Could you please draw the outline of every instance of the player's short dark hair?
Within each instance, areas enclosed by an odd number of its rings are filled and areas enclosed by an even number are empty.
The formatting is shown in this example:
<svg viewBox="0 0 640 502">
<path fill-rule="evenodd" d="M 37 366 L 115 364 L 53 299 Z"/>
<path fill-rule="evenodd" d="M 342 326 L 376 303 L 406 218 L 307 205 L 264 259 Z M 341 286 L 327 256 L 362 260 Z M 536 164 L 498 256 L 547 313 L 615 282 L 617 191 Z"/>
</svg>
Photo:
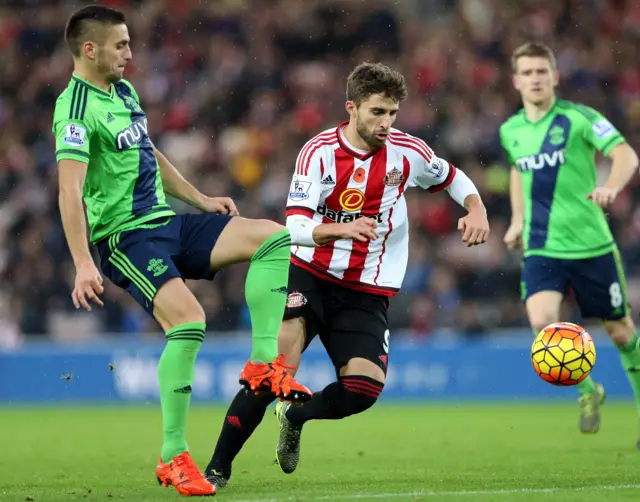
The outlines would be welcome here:
<svg viewBox="0 0 640 502">
<path fill-rule="evenodd" d="M 67 23 L 65 31 L 65 39 L 69 48 L 74 56 L 80 56 L 82 44 L 91 36 L 96 36 L 92 32 L 96 27 L 96 25 L 115 25 L 126 24 L 125 15 L 120 11 L 110 8 L 98 5 L 92 5 L 83 8 L 77 11 L 72 15 Z"/>
<path fill-rule="evenodd" d="M 513 73 L 516 73 L 517 69 L 517 60 L 522 57 L 539 57 L 546 58 L 550 63 L 553 69 L 557 69 L 557 62 L 554 53 L 549 47 L 542 43 L 536 42 L 528 42 L 521 45 L 515 49 L 511 57 L 511 64 Z"/>
<path fill-rule="evenodd" d="M 346 94 L 346 100 L 354 102 L 357 106 L 363 101 L 373 94 L 382 94 L 390 98 L 399 103 L 407 98 L 408 93 L 404 77 L 402 74 L 381 63 L 363 62 L 354 68 L 347 79 Z"/>
</svg>

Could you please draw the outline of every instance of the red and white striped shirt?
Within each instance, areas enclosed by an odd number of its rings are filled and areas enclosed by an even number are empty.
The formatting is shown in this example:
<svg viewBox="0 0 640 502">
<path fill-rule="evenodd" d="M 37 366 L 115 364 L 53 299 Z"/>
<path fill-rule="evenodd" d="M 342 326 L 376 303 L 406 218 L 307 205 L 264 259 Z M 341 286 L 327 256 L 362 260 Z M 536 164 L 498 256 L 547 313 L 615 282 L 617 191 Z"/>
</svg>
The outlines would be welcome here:
<svg viewBox="0 0 640 502">
<path fill-rule="evenodd" d="M 379 238 L 366 242 L 342 239 L 317 248 L 292 246 L 292 262 L 319 277 L 353 289 L 386 296 L 394 296 L 400 288 L 405 274 L 408 260 L 408 223 L 406 202 L 403 194 L 407 187 L 419 186 L 431 192 L 442 190 L 452 182 L 457 169 L 446 161 L 437 157 L 424 141 L 392 128 L 383 148 L 368 152 L 359 151 L 350 146 L 342 132 L 346 122 L 336 128 L 322 132 L 306 143 L 299 153 L 287 203 L 286 216 L 303 215 L 319 223 L 346 223 L 362 216 L 377 218 Z"/>
</svg>

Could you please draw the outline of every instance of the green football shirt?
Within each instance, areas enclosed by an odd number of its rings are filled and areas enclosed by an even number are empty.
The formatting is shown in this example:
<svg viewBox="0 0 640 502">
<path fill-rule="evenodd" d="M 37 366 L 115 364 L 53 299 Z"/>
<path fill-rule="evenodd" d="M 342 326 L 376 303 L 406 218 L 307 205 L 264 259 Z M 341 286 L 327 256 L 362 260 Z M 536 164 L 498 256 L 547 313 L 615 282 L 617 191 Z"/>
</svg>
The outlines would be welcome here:
<svg viewBox="0 0 640 502">
<path fill-rule="evenodd" d="M 536 255 L 565 259 L 583 259 L 602 255 L 614 250 L 615 244 L 603 210 L 585 197 L 596 188 L 595 150 L 607 155 L 615 145 L 623 143 L 625 139 L 608 120 L 592 108 L 565 100 L 556 100 L 551 110 L 535 124 L 527 119 L 523 109 L 500 126 L 500 139 L 512 166 L 518 170 L 522 179 L 525 208 L 523 239 L 525 256 Z"/>
<path fill-rule="evenodd" d="M 124 79 L 111 85 L 108 92 L 93 85 L 74 74 L 68 86 L 57 99 L 52 128 L 56 143 L 56 160 L 71 159 L 89 164 L 83 191 L 83 198 L 86 205 L 91 242 L 96 242 L 115 232 L 132 229 L 141 224 L 150 224 L 153 220 L 175 214 L 166 201 L 158 165 L 148 133 L 147 119 L 139 104 L 139 99 L 132 85 Z"/>
</svg>

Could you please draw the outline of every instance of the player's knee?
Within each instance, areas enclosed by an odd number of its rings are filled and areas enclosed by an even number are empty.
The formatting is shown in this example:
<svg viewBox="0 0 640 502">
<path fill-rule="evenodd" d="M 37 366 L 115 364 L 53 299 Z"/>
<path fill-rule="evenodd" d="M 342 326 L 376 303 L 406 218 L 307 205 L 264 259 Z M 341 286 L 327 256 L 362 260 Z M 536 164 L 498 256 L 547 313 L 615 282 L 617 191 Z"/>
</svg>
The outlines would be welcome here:
<svg viewBox="0 0 640 502">
<path fill-rule="evenodd" d="M 284 226 L 274 221 L 266 219 L 261 219 L 259 220 L 254 220 L 254 225 L 256 228 L 255 237 L 256 250 L 266 241 L 274 235 L 280 231 L 284 230 Z"/>
<path fill-rule="evenodd" d="M 628 315 L 622 319 L 613 321 L 607 321 L 604 323 L 607 333 L 614 344 L 618 346 L 623 346 L 628 344 L 634 336 L 635 328 L 633 321 Z"/>
<path fill-rule="evenodd" d="M 264 219 L 251 219 L 240 217 L 233 217 L 219 236 L 211 252 L 210 263 L 212 270 L 219 270 L 236 263 L 249 261 L 268 239 L 286 227 L 273 221 Z"/>
<path fill-rule="evenodd" d="M 384 387 L 384 383 L 378 381 L 370 377 L 358 375 L 348 375 L 340 378 L 343 390 L 343 394 L 342 404 L 344 417 L 364 412 L 373 406 L 377 401 Z"/>
<path fill-rule="evenodd" d="M 558 321 L 551 316 L 543 312 L 538 314 L 532 314 L 529 316 L 530 324 L 532 329 L 535 333 L 539 333 L 541 331 L 546 327 L 551 324 Z"/>
<path fill-rule="evenodd" d="M 256 253 L 268 239 L 285 228 L 284 226 L 271 220 L 263 219 L 258 219 L 256 220 L 250 220 L 249 228 L 247 233 L 244 237 L 249 247 L 251 256 Z"/>
<path fill-rule="evenodd" d="M 197 303 L 194 305 L 190 305 L 183 309 L 174 308 L 158 312 L 158 310 L 154 308 L 154 316 L 165 331 L 187 323 L 206 323 L 206 316 L 202 307 Z"/>
<path fill-rule="evenodd" d="M 284 230 L 285 226 L 272 220 L 262 219 L 263 220 L 258 220 L 263 228 L 267 229 L 269 233 L 269 237 L 283 230 Z"/>
<path fill-rule="evenodd" d="M 539 291 L 529 297 L 526 301 L 526 307 L 529 323 L 536 334 L 547 326 L 560 320 L 560 310 L 563 298 L 563 295 L 557 291 Z"/>
<path fill-rule="evenodd" d="M 377 363 L 363 357 L 354 357 L 348 361 L 348 363 L 339 370 L 340 377 L 355 375 L 363 376 L 384 384 L 386 375 L 386 371 Z M 379 358 L 380 363 L 383 362 Z"/>
<path fill-rule="evenodd" d="M 206 315 L 203 308 L 199 303 L 195 302 L 195 304 L 190 305 L 189 309 L 180 316 L 179 323 L 180 324 L 191 322 L 206 323 Z"/>
<path fill-rule="evenodd" d="M 154 317 L 164 330 L 166 331 L 180 325 L 193 322 L 200 323 L 206 323 L 206 316 L 204 310 L 195 297 L 187 287 L 182 280 L 176 278 L 169 281 L 162 286 L 157 293 L 154 299 Z"/>
</svg>

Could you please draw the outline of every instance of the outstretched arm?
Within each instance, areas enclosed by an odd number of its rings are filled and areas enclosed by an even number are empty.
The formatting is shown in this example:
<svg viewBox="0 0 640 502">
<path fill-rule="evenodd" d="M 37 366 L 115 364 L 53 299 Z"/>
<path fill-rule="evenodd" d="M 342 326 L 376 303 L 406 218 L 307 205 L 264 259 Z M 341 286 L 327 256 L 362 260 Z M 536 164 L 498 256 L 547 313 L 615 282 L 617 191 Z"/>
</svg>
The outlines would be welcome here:
<svg viewBox="0 0 640 502">
<path fill-rule="evenodd" d="M 174 197 L 204 212 L 212 212 L 224 214 L 238 215 L 237 208 L 231 199 L 227 197 L 209 197 L 203 194 L 187 181 L 169 160 L 154 146 L 153 151 L 158 163 L 161 177 L 165 193 Z"/>
</svg>

